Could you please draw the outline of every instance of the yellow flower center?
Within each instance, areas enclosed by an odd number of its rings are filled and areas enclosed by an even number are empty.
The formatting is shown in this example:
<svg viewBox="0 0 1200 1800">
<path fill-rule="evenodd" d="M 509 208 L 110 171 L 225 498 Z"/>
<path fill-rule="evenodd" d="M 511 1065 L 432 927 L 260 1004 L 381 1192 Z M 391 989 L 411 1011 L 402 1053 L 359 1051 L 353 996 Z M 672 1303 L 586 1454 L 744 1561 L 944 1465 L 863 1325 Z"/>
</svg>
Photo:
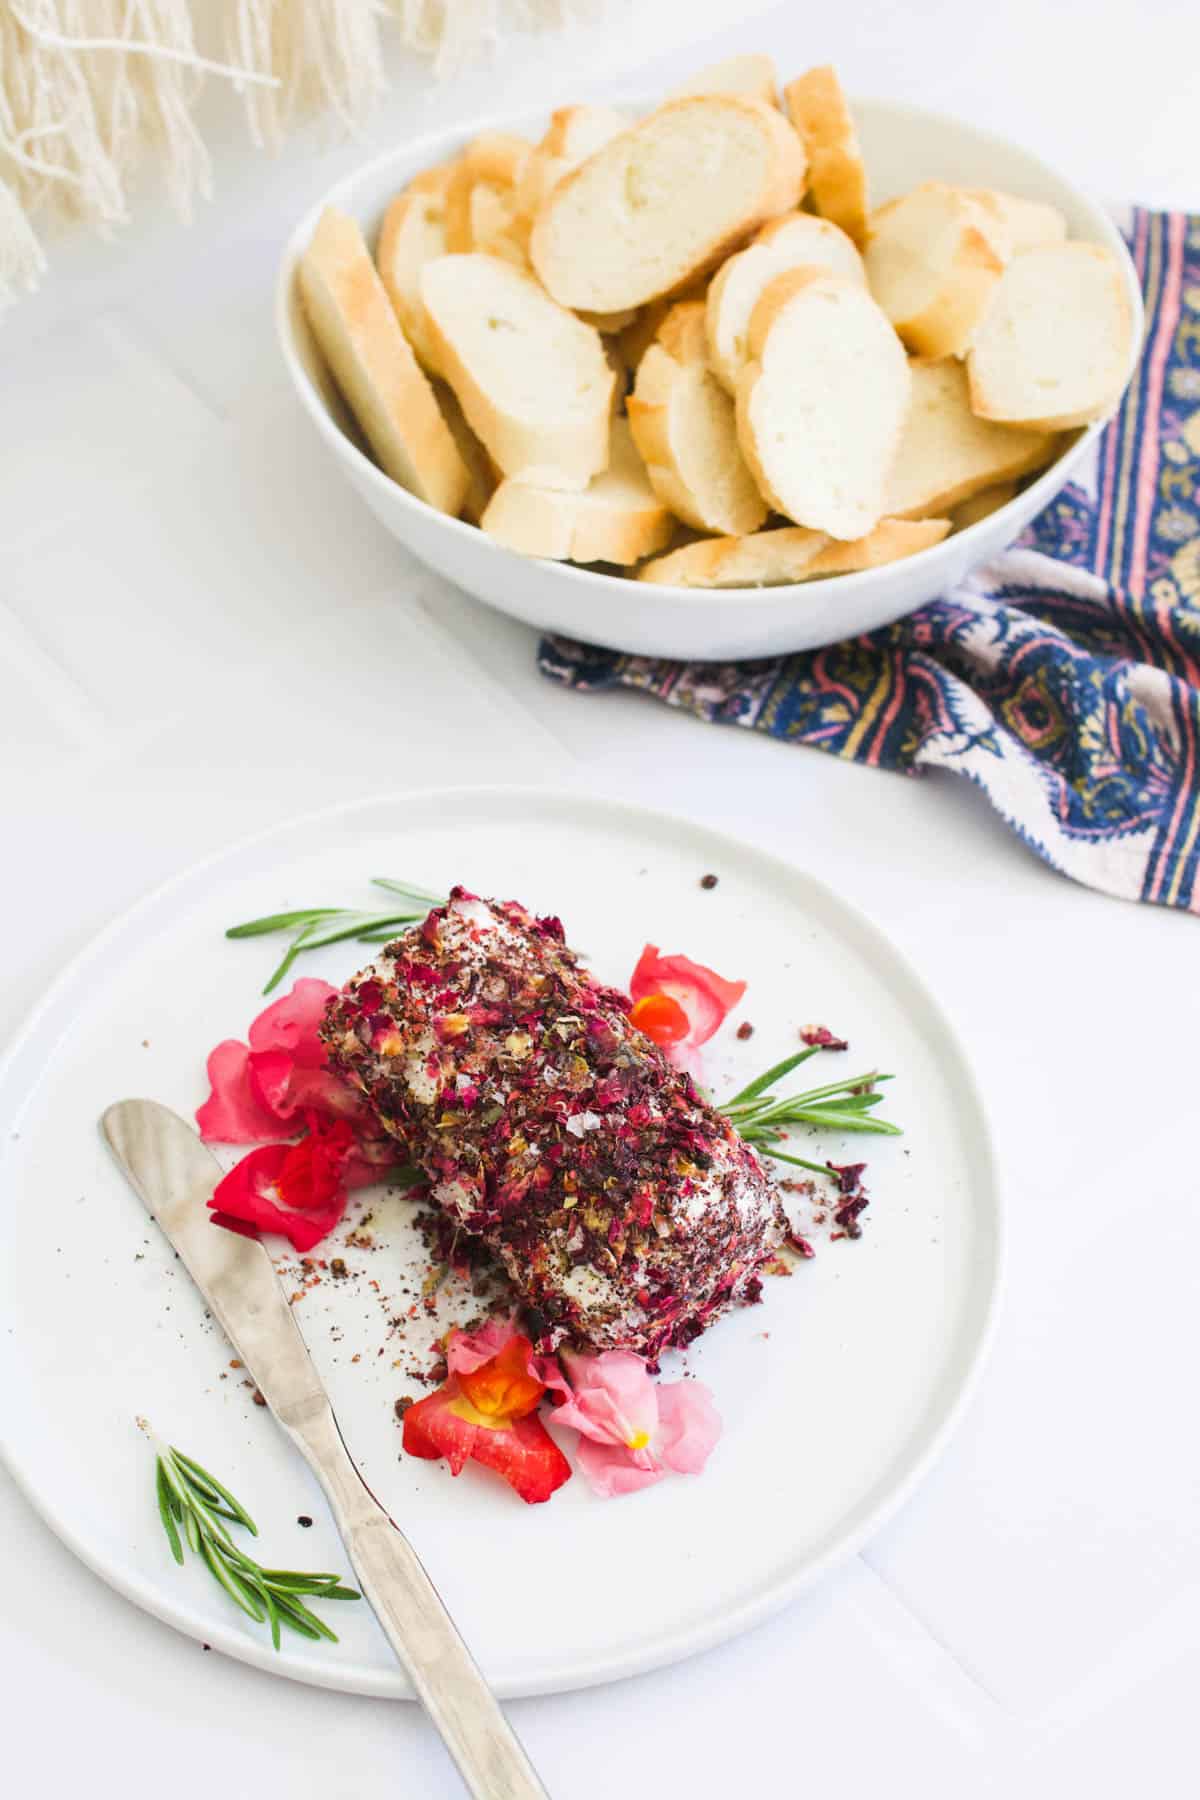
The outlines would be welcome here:
<svg viewBox="0 0 1200 1800">
<path fill-rule="evenodd" d="M 650 1434 L 644 1430 L 637 1433 L 627 1441 L 626 1447 L 632 1451 L 640 1451 L 648 1445 L 650 1440 Z"/>
</svg>

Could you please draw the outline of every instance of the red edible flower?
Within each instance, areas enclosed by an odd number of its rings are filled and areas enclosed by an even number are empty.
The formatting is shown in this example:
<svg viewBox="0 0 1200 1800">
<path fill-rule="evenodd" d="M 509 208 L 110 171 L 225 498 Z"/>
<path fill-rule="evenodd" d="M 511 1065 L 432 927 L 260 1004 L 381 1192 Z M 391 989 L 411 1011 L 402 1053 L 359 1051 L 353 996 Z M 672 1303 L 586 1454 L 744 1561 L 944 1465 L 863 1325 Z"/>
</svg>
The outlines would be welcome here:
<svg viewBox="0 0 1200 1800">
<path fill-rule="evenodd" d="M 437 1391 L 405 1411 L 402 1444 L 408 1453 L 426 1459 L 445 1457 L 455 1477 L 470 1459 L 499 1473 L 528 1504 L 544 1502 L 570 1477 L 570 1466 L 535 1411 L 547 1389 L 541 1360 L 535 1357 L 529 1339 L 512 1328 L 493 1323 L 476 1333 L 452 1332 L 447 1352 L 449 1378 Z"/>
<path fill-rule="evenodd" d="M 361 1111 L 356 1096 L 325 1067 L 325 1050 L 317 1031 L 328 1000 L 338 991 L 328 983 L 313 978 L 298 978 L 290 992 L 264 1010 L 250 1026 L 248 1045 L 229 1039 L 216 1046 L 206 1065 L 212 1091 L 195 1116 L 203 1140 L 234 1143 L 264 1142 L 295 1133 L 299 1112 L 312 1108 L 336 1116 L 352 1116 Z"/>
<path fill-rule="evenodd" d="M 848 1042 L 836 1036 L 827 1027 L 820 1025 L 807 1025 L 800 1029 L 799 1036 L 806 1046 L 814 1048 L 821 1048 L 833 1051 L 846 1051 L 849 1047 Z"/>
<path fill-rule="evenodd" d="M 266 1145 L 250 1152 L 220 1181 L 208 1203 L 217 1223 L 234 1228 L 273 1231 L 285 1235 L 298 1253 L 306 1253 L 339 1222 L 345 1211 L 347 1196 L 343 1170 L 354 1147 L 354 1132 L 345 1120 L 329 1122 L 312 1113 L 307 1115 L 308 1132 L 298 1143 Z"/>
<path fill-rule="evenodd" d="M 327 1068 L 325 1050 L 317 1032 L 328 1001 L 338 991 L 323 981 L 304 977 L 253 1021 L 246 1044 L 228 1039 L 213 1049 L 207 1064 L 211 1093 L 196 1115 L 201 1137 L 208 1141 L 259 1144 L 263 1147 L 243 1158 L 217 1188 L 210 1203 L 215 1222 L 250 1236 L 267 1229 L 285 1234 L 297 1251 L 306 1252 L 338 1224 L 344 1213 L 349 1189 L 379 1181 L 397 1158 L 392 1139 L 371 1132 L 356 1094 Z M 281 1137 L 300 1138 L 290 1145 L 276 1142 Z"/>
<path fill-rule="evenodd" d="M 629 1018 L 662 1049 L 677 1067 L 696 1073 L 699 1065 L 698 1048 L 710 1039 L 746 991 L 745 982 L 728 982 L 712 970 L 681 955 L 662 956 L 655 945 L 646 944 L 629 984 L 634 1004 Z"/>
</svg>

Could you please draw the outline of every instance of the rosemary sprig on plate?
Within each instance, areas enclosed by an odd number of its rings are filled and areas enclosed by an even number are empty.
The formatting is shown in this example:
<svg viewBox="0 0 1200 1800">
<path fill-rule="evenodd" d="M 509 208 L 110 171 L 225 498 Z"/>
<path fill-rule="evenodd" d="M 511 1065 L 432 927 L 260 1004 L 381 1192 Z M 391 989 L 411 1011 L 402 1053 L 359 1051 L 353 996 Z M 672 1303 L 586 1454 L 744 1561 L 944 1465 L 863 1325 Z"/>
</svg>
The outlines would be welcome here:
<svg viewBox="0 0 1200 1800">
<path fill-rule="evenodd" d="M 273 1646 L 279 1650 L 282 1625 L 308 1639 L 338 1641 L 335 1633 L 304 1604 L 304 1597 L 326 1600 L 355 1600 L 361 1598 L 357 1591 L 342 1584 L 339 1575 L 263 1568 L 235 1545 L 225 1522 L 239 1525 L 257 1537 L 257 1526 L 238 1500 L 210 1473 L 181 1452 L 158 1442 L 144 1419 L 137 1421 L 153 1442 L 157 1455 L 156 1484 L 159 1514 L 176 1563 L 184 1563 L 184 1540 L 202 1559 L 213 1576 L 242 1611 L 258 1623 L 269 1622 Z"/>
<path fill-rule="evenodd" d="M 778 1149 L 793 1125 L 806 1124 L 833 1130 L 894 1136 L 901 1135 L 900 1128 L 874 1115 L 873 1110 L 886 1097 L 877 1091 L 877 1085 L 893 1078 L 875 1071 L 819 1086 L 798 1094 L 781 1097 L 774 1092 L 776 1085 L 795 1069 L 818 1053 L 820 1046 L 812 1046 L 783 1059 L 718 1107 L 744 1140 L 772 1158 L 824 1175 L 829 1173 L 828 1167 Z"/>
<path fill-rule="evenodd" d="M 445 898 L 408 883 L 375 877 L 371 884 L 396 895 L 409 904 L 386 912 L 325 908 L 308 908 L 270 915 L 229 928 L 224 935 L 232 940 L 289 931 L 294 933 L 290 947 L 262 991 L 269 994 L 285 976 L 301 953 L 350 938 L 363 943 L 389 942 L 404 927 L 424 917 L 429 907 L 441 904 Z"/>
</svg>

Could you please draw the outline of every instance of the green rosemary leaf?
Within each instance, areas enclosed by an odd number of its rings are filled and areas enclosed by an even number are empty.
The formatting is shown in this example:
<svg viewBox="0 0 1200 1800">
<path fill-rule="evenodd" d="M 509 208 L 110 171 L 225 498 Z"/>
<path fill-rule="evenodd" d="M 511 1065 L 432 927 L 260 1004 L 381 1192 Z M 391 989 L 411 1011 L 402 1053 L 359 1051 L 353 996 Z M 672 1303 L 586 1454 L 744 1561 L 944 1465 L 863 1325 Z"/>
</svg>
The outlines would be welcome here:
<svg viewBox="0 0 1200 1800">
<path fill-rule="evenodd" d="M 163 1470 L 161 1459 L 157 1461 L 156 1488 L 159 1514 L 175 1561 L 182 1565 L 184 1561 L 184 1554 L 175 1520 L 173 1498 L 171 1491 Z"/>
<path fill-rule="evenodd" d="M 184 1453 L 159 1443 L 145 1420 L 138 1419 L 156 1449 L 156 1493 L 159 1511 L 176 1562 L 184 1562 L 183 1540 L 199 1555 L 213 1576 L 243 1612 L 257 1623 L 268 1623 L 274 1648 L 280 1647 L 280 1627 L 284 1624 L 313 1641 L 324 1637 L 336 1643 L 336 1635 L 304 1605 L 301 1594 L 315 1599 L 350 1600 L 362 1598 L 335 1573 L 264 1569 L 235 1543 L 225 1525 L 226 1520 L 257 1536 L 257 1528 L 247 1510 L 216 1477 Z"/>
<path fill-rule="evenodd" d="M 742 1103 L 754 1100 L 790 1072 L 816 1054 L 819 1047 L 813 1046 L 805 1049 L 780 1061 L 726 1102 L 722 1104 L 720 1110 L 727 1113 Z"/>
<path fill-rule="evenodd" d="M 228 1489 L 200 1465 L 172 1446 L 172 1454 L 191 1477 L 204 1484 L 228 1507 L 231 1516 L 244 1526 L 252 1536 L 257 1536 L 257 1528 L 253 1520 Z"/>
<path fill-rule="evenodd" d="M 334 916 L 341 909 L 315 908 L 265 916 L 227 929 L 224 936 L 229 939 L 242 939 L 291 929 L 299 925 L 307 925 L 318 920 Z"/>
<path fill-rule="evenodd" d="M 395 923 L 383 927 L 360 933 L 356 937 L 356 942 L 368 944 L 385 943 L 390 941 L 398 935 L 396 925 L 408 925 L 425 916 L 421 914 L 413 914 L 406 917 L 398 915 Z"/>
<path fill-rule="evenodd" d="M 775 1160 L 799 1167 L 819 1175 L 828 1176 L 830 1171 L 827 1165 L 816 1163 L 780 1150 L 773 1143 L 760 1146 L 764 1154 Z"/>
<path fill-rule="evenodd" d="M 200 1553 L 211 1572 L 240 1608 L 258 1623 L 263 1623 L 265 1614 L 261 1604 L 247 1584 L 240 1580 L 226 1564 L 218 1549 L 207 1539 L 201 1543 Z"/>
<path fill-rule="evenodd" d="M 387 891 L 424 904 L 426 908 L 443 904 L 446 898 L 445 894 L 437 895 L 416 885 L 387 878 L 371 878 L 371 884 Z"/>
</svg>

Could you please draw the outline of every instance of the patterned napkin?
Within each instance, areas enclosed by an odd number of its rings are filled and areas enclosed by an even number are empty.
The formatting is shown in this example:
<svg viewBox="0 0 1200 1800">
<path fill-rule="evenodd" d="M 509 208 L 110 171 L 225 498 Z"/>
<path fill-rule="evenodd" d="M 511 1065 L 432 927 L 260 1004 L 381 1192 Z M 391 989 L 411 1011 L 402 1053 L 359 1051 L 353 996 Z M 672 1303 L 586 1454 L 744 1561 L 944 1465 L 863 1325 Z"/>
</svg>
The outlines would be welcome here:
<svg viewBox="0 0 1200 1800">
<path fill-rule="evenodd" d="M 711 722 L 743 726 L 875 766 L 917 775 L 927 768 L 951 769 L 976 783 L 1026 844 L 1056 869 L 1106 893 L 1200 912 L 1200 291 L 1200 217 L 1135 210 L 1123 223 L 1145 294 L 1148 325 L 1144 354 L 1127 397 L 1090 463 L 1010 549 L 947 595 L 890 627 L 820 651 L 737 664 L 681 663 L 630 656 L 558 638 L 543 640 L 538 659 L 543 673 L 578 690 L 637 687 Z"/>
</svg>

